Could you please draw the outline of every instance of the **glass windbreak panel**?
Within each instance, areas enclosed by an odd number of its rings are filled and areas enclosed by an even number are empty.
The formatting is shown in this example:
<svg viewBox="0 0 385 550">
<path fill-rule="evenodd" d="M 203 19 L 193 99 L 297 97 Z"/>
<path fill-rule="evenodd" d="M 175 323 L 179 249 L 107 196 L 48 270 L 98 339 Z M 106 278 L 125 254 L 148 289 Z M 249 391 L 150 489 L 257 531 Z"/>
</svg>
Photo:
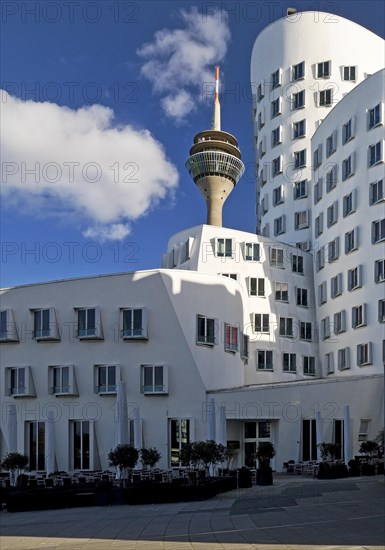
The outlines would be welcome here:
<svg viewBox="0 0 385 550">
<path fill-rule="evenodd" d="M 256 422 L 245 422 L 244 427 L 244 435 L 245 439 L 254 438 L 256 438 Z"/>
</svg>

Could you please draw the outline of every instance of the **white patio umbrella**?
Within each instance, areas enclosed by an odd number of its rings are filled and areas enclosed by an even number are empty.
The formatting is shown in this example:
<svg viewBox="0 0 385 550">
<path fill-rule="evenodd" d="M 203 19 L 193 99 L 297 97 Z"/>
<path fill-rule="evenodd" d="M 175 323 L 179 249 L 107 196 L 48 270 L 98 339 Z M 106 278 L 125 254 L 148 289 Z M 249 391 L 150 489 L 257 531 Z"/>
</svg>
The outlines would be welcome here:
<svg viewBox="0 0 385 550">
<path fill-rule="evenodd" d="M 128 416 L 127 396 L 126 391 L 126 384 L 123 380 L 118 382 L 116 404 L 117 408 L 117 444 L 129 444 Z"/>
<path fill-rule="evenodd" d="M 220 404 L 219 414 L 219 418 L 218 443 L 223 445 L 226 446 L 227 444 L 227 439 L 226 418 L 226 405 L 222 404 L 221 406 Z"/>
<path fill-rule="evenodd" d="M 321 412 L 320 411 L 316 411 L 315 417 L 316 421 L 316 434 L 317 454 L 317 462 L 321 462 L 322 458 L 320 449 L 319 444 L 323 442 L 323 428 L 322 423 Z"/>
<path fill-rule="evenodd" d="M 10 453 L 17 452 L 17 413 L 16 404 L 12 403 L 7 404 L 7 425 L 6 423 L 7 431 L 7 438 L 8 452 Z"/>
<path fill-rule="evenodd" d="M 214 440 L 215 442 L 216 431 L 216 427 L 215 402 L 214 398 L 208 398 L 207 401 L 206 405 L 207 415 L 207 439 L 210 440 Z"/>
<path fill-rule="evenodd" d="M 52 410 L 49 410 L 47 416 L 45 424 L 45 468 L 48 474 L 52 473 L 56 470 L 55 465 L 55 441 L 54 418 L 54 414 Z"/>
<path fill-rule="evenodd" d="M 133 424 L 134 438 L 134 447 L 139 451 L 142 447 L 142 435 L 141 431 L 140 414 L 139 407 L 135 407 L 134 412 Z M 141 469 L 141 463 L 139 460 L 136 466 L 136 469 Z"/>
<path fill-rule="evenodd" d="M 344 408 L 343 421 L 344 419 L 343 425 L 344 447 L 344 459 L 346 466 L 352 457 L 351 456 L 350 430 L 350 409 L 348 404 Z"/>
</svg>

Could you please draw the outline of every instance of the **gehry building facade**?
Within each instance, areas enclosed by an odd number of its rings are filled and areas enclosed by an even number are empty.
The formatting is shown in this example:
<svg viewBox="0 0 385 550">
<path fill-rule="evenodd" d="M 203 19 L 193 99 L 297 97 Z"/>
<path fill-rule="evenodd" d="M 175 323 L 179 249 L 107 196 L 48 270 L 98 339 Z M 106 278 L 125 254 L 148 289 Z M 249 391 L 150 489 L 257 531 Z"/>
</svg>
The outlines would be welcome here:
<svg viewBox="0 0 385 550">
<path fill-rule="evenodd" d="M 288 232 L 276 236 L 242 232 L 215 225 L 200 225 L 180 232 L 170 238 L 161 269 L 64 280 L 3 289 L 1 304 L 1 418 L 0 455 L 16 450 L 29 454 L 31 470 L 82 471 L 107 468 L 107 453 L 119 442 L 130 442 L 136 446 L 156 446 L 162 454 L 161 468 L 179 467 L 179 449 L 192 440 L 211 439 L 238 448 L 238 465 L 255 466 L 254 453 L 259 441 L 273 441 L 277 451 L 272 466 L 280 472 L 284 460 L 317 460 L 317 443 L 333 441 L 340 444 L 340 457 L 347 461 L 357 453 L 361 440 L 374 439 L 384 424 L 384 256 L 385 230 L 383 171 L 384 155 L 384 71 L 374 65 L 365 69 L 377 73 L 364 78 L 360 60 L 374 44 L 383 52 L 383 41 L 349 21 L 341 20 L 338 32 L 356 32 L 361 58 L 339 47 L 337 32 L 320 23 L 313 12 L 303 13 L 295 25 L 283 19 L 263 30 L 253 51 L 252 71 L 259 54 L 258 78 L 268 79 L 278 65 L 282 79 L 301 62 L 300 49 L 310 56 L 303 67 L 307 76 L 318 63 L 328 64 L 338 73 L 338 67 L 356 67 L 356 82 L 344 81 L 350 92 L 332 107 L 303 107 L 300 116 L 306 119 L 306 137 L 300 138 L 308 163 L 304 187 L 278 173 L 259 193 L 273 194 L 277 177 L 284 189 L 284 202 L 266 210 L 261 225 L 274 224 L 276 208 L 286 209 L 284 215 L 293 217 L 300 202 L 308 212 L 309 227 L 298 229 L 287 224 Z M 235 138 L 220 129 L 217 117 L 211 130 L 196 135 L 187 166 L 206 200 L 221 204 L 220 180 L 226 178 L 226 198 L 236 184 L 242 165 Z M 266 137 L 266 151 L 259 161 L 259 171 L 274 164 L 275 150 L 286 160 L 296 151 L 297 142 L 287 133 L 297 114 L 290 109 L 282 126 L 281 143 L 267 147 L 267 137 L 276 121 L 266 121 L 257 138 Z M 268 61 L 256 48 L 267 35 L 278 46 Z M 256 120 L 266 103 L 266 95 L 254 104 Z M 311 252 L 297 246 L 297 242 L 312 241 Z M 280 42 L 292 33 L 293 49 Z M 223 164 L 237 168 L 237 175 L 222 170 Z M 315 125 L 321 109 L 326 120 Z M 126 407 L 121 408 L 123 390 Z M 294 29 L 302 41 L 297 44 Z"/>
</svg>

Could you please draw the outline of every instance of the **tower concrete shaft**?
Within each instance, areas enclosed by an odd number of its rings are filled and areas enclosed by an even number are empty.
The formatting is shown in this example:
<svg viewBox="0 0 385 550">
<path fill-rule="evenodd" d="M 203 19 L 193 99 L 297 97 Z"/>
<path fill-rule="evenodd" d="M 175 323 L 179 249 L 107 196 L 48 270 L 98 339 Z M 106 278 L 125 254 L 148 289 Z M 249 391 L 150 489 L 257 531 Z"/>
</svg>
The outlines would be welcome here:
<svg viewBox="0 0 385 550">
<path fill-rule="evenodd" d="M 221 131 L 219 93 L 219 67 L 216 67 L 216 83 L 212 125 L 212 129 L 201 132 L 195 136 L 193 145 L 190 150 L 190 156 L 186 162 L 186 167 L 205 200 L 207 207 L 207 225 L 222 226 L 222 214 L 223 204 L 244 172 L 244 165 L 241 159 L 241 155 L 236 138 L 229 133 Z"/>
</svg>

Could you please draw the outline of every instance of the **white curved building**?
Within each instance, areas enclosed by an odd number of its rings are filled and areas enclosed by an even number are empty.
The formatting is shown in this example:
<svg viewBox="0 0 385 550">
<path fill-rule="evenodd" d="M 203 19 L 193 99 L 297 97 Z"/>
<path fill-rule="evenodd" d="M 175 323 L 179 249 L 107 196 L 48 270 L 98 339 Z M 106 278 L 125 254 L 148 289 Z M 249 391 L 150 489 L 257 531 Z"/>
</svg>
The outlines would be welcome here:
<svg viewBox="0 0 385 550">
<path fill-rule="evenodd" d="M 257 192 L 257 233 L 276 238 L 284 242 L 298 244 L 307 250 L 311 250 L 312 201 L 310 183 L 314 163 L 310 149 L 310 139 L 320 123 L 337 103 L 358 84 L 370 75 L 384 67 L 384 42 L 380 37 L 351 21 L 332 14 L 310 11 L 293 14 L 272 23 L 258 35 L 253 48 L 251 60 L 251 82 L 254 95 L 254 142 L 256 154 Z"/>
</svg>

